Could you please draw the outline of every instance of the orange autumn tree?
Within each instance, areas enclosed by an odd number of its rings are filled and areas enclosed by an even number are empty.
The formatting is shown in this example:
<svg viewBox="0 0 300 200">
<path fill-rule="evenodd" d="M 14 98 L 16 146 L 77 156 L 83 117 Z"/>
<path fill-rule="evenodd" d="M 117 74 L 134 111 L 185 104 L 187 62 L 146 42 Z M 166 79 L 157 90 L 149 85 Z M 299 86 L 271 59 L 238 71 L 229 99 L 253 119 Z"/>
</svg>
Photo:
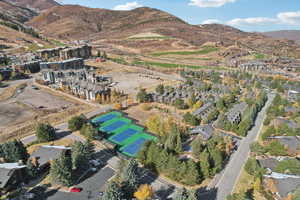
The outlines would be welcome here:
<svg viewBox="0 0 300 200">
<path fill-rule="evenodd" d="M 134 197 L 135 197 L 139 200 L 146 200 L 152 197 L 153 193 L 152 187 L 151 186 L 147 184 L 144 184 L 140 186 L 138 190 L 134 193 Z"/>
</svg>

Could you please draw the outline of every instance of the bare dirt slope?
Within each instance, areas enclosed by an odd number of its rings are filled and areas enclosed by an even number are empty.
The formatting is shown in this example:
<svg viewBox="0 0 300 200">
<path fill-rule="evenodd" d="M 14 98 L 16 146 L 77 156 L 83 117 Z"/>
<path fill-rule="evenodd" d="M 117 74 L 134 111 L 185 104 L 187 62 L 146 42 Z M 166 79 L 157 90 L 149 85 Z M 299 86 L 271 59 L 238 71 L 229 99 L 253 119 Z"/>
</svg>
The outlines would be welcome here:
<svg viewBox="0 0 300 200">
<path fill-rule="evenodd" d="M 15 4 L 16 5 L 23 7 L 29 8 L 34 10 L 39 11 L 45 10 L 51 8 L 51 7 L 60 5 L 59 3 L 53 0 L 8 0 L 11 2 Z"/>
<path fill-rule="evenodd" d="M 264 35 L 275 38 L 280 39 L 287 39 L 296 41 L 300 42 L 300 30 L 283 30 L 281 31 L 277 31 L 267 32 L 263 33 Z"/>
<path fill-rule="evenodd" d="M 154 34 L 158 34 L 168 38 L 178 39 L 184 43 L 192 45 L 199 46 L 209 42 L 219 43 L 226 47 L 236 45 L 242 48 L 268 54 L 280 54 L 279 49 L 284 49 L 284 52 L 289 51 L 296 55 L 296 51 L 300 51 L 299 46 L 292 41 L 275 39 L 256 33 L 247 33 L 231 27 L 217 24 L 196 26 L 197 25 L 191 25 L 172 15 L 163 11 L 146 7 L 136 9 L 129 11 L 118 11 L 84 7 L 76 5 L 65 5 L 51 8 L 31 20 L 28 24 L 35 27 L 41 31 L 46 35 L 57 38 L 70 40 L 79 39 L 85 39 L 94 41 L 101 40 L 110 40 L 110 44 L 113 40 L 117 40 L 120 45 L 127 47 L 143 48 L 143 46 L 157 44 L 151 40 L 128 40 L 128 38 L 137 34 L 150 32 Z M 162 40 L 165 46 L 173 47 L 173 42 Z"/>
</svg>

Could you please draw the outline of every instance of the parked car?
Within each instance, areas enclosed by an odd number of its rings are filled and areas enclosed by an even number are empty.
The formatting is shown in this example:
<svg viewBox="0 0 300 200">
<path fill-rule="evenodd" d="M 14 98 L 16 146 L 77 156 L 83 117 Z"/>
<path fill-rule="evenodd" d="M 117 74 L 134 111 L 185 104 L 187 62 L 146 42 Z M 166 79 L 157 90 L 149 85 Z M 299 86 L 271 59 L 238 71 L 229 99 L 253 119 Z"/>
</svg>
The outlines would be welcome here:
<svg viewBox="0 0 300 200">
<path fill-rule="evenodd" d="M 78 193 L 82 191 L 82 189 L 80 188 L 74 187 L 70 189 L 70 192 Z"/>
</svg>

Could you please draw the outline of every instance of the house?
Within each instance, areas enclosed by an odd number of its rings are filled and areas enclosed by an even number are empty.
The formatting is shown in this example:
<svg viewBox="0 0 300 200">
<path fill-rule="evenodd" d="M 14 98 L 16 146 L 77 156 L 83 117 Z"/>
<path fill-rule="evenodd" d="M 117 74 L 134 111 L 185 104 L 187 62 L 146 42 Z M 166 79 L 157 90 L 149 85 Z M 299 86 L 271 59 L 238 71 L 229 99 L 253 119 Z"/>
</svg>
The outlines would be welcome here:
<svg viewBox="0 0 300 200">
<path fill-rule="evenodd" d="M 287 199 L 287 198 L 289 195 L 294 193 L 300 186 L 300 177 L 292 177 L 286 176 L 288 177 L 280 176 L 275 178 L 271 177 L 266 177 L 264 180 L 264 184 L 267 189 L 272 192 L 273 196 L 276 200 L 282 200 Z"/>
<path fill-rule="evenodd" d="M 211 102 L 209 102 L 205 104 L 201 107 L 192 113 L 194 116 L 199 117 L 202 119 L 206 119 L 208 115 L 214 108 L 214 104 Z"/>
<path fill-rule="evenodd" d="M 289 127 L 287 128 L 294 129 L 300 128 L 300 126 L 295 121 L 284 119 L 286 118 L 279 117 L 278 118 L 274 119 L 274 121 L 272 122 L 275 127 L 277 127 L 282 125 L 286 125 Z"/>
<path fill-rule="evenodd" d="M 61 60 L 64 60 L 74 58 L 81 58 L 86 59 L 92 56 L 92 47 L 87 45 L 83 45 L 81 46 L 77 46 L 64 49 L 59 52 L 59 56 Z"/>
<path fill-rule="evenodd" d="M 295 101 L 299 99 L 300 97 L 300 89 L 298 88 L 292 88 L 294 89 L 289 89 L 287 93 L 288 99 L 292 101 Z"/>
<path fill-rule="evenodd" d="M 9 191 L 18 187 L 24 180 L 24 175 L 26 168 L 26 166 L 22 164 L 18 163 L 3 163 L 1 164 L 0 165 L 0 194 Z"/>
<path fill-rule="evenodd" d="M 286 106 L 285 108 L 285 112 L 294 114 L 299 113 L 300 113 L 300 109 L 297 108 L 293 106 Z"/>
<path fill-rule="evenodd" d="M 202 138 L 202 139 L 207 141 L 208 140 L 213 136 L 214 130 L 212 126 L 213 125 L 200 125 L 202 126 L 198 126 L 191 130 L 190 133 L 193 134 L 199 134 Z"/>
<path fill-rule="evenodd" d="M 54 160 L 60 157 L 61 154 L 63 153 L 67 155 L 71 155 L 71 149 L 70 147 L 60 146 L 52 146 L 44 145 L 40 147 L 31 154 L 30 159 L 36 159 L 39 164 L 40 168 L 44 169 L 50 166 L 50 161 Z"/>
<path fill-rule="evenodd" d="M 276 168 L 280 161 L 278 159 L 274 158 L 267 158 L 265 159 L 259 159 L 257 160 L 260 166 L 266 169 L 270 172 L 271 172 Z"/>
<path fill-rule="evenodd" d="M 300 153 L 300 139 L 296 136 L 276 136 L 274 137 L 269 137 L 268 139 L 276 140 L 280 142 L 281 144 L 285 146 L 289 153 L 295 155 L 299 155 Z"/>
<path fill-rule="evenodd" d="M 269 69 L 269 67 L 267 63 L 260 61 L 249 61 L 251 62 L 244 63 L 239 65 L 239 68 L 244 71 L 264 71 L 268 69 Z"/>
<path fill-rule="evenodd" d="M 242 116 L 244 112 L 247 108 L 248 106 L 246 102 L 241 102 L 243 103 L 236 104 L 230 109 L 226 115 L 228 120 L 233 124 L 233 123 L 238 124 L 241 122 L 242 118 Z"/>
<path fill-rule="evenodd" d="M 11 68 L 4 67 L 6 68 L 0 68 L 0 74 L 3 80 L 8 80 L 10 78 L 13 71 Z"/>
</svg>

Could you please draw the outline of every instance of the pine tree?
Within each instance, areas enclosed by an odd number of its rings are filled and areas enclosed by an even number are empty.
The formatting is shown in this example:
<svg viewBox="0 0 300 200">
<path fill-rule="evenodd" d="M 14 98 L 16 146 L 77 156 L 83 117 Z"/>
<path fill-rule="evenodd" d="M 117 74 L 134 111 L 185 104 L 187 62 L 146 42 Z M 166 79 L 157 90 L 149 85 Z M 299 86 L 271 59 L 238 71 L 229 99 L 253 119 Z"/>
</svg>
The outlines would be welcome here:
<svg viewBox="0 0 300 200">
<path fill-rule="evenodd" d="M 39 167 L 38 165 L 34 165 L 33 160 L 29 159 L 28 158 L 27 165 L 27 176 L 28 174 L 29 178 L 33 178 L 37 177 L 37 176 L 39 172 Z"/>
<path fill-rule="evenodd" d="M 39 142 L 46 142 L 53 141 L 56 137 L 56 135 L 54 127 L 53 127 L 49 124 L 41 124 L 43 123 L 39 124 L 38 125 L 36 129 L 36 136 Z"/>
<path fill-rule="evenodd" d="M 72 167 L 72 161 L 70 157 L 62 153 L 60 157 L 52 162 L 50 170 L 50 175 L 51 179 L 54 183 L 58 183 L 64 186 L 70 186 L 73 184 Z"/>
<path fill-rule="evenodd" d="M 206 149 L 205 151 L 203 151 L 200 155 L 200 162 L 201 170 L 205 178 L 208 178 L 210 175 L 210 157 L 208 152 L 207 151 Z"/>
<path fill-rule="evenodd" d="M 130 193 L 131 194 L 135 191 L 137 190 L 139 183 L 138 168 L 138 164 L 136 160 L 135 159 L 131 159 L 127 165 L 123 170 L 122 175 L 121 173 L 121 178 L 122 182 L 125 187 L 126 192 Z"/>
<path fill-rule="evenodd" d="M 123 197 L 122 192 L 119 186 L 116 182 L 110 182 L 107 187 L 102 198 L 100 199 L 103 200 L 122 200 L 123 198 L 122 199 L 122 195 Z"/>
<path fill-rule="evenodd" d="M 72 146 L 72 157 L 71 155 L 72 161 L 72 169 L 83 169 L 87 167 L 88 167 L 88 159 L 86 157 L 85 152 L 85 148 L 84 144 L 76 140 Z"/>
<path fill-rule="evenodd" d="M 201 137 L 198 136 L 192 143 L 191 145 L 192 147 L 192 151 L 193 155 L 195 158 L 199 158 L 200 157 L 200 153 L 204 150 L 202 138 L 201 140 Z"/>
</svg>

